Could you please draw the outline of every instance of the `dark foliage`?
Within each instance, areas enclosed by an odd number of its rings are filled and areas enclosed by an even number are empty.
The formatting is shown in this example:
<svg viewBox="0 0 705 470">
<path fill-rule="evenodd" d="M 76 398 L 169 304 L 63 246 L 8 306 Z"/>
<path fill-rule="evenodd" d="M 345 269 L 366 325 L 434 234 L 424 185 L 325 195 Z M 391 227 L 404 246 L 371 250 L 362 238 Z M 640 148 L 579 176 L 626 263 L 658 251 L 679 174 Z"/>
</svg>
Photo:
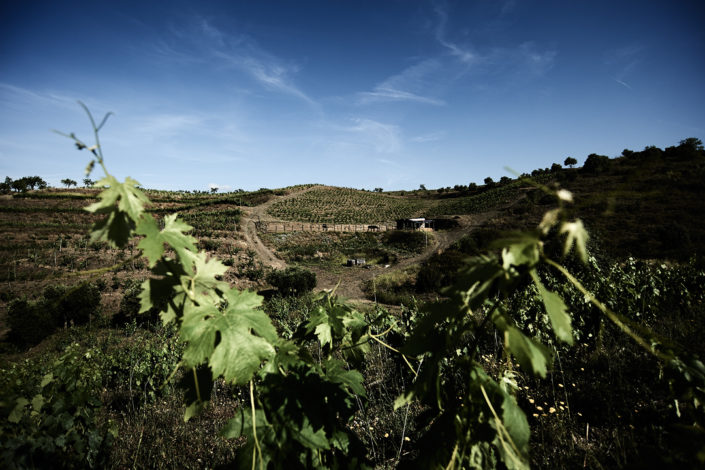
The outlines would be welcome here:
<svg viewBox="0 0 705 470">
<path fill-rule="evenodd" d="M 291 295 L 300 295 L 310 291 L 316 286 L 316 274 L 304 268 L 296 267 L 290 267 L 284 270 L 277 270 L 273 271 L 267 276 L 267 280 L 272 286 L 277 288 L 281 294 L 286 296 Z"/>
</svg>

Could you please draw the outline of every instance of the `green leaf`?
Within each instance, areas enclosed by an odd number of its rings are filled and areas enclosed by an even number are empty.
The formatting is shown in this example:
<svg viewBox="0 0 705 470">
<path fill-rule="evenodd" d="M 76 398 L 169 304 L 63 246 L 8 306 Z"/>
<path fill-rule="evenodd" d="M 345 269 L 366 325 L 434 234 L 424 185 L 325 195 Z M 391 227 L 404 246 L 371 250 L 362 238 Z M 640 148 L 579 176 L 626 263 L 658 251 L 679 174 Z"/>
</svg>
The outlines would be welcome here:
<svg viewBox="0 0 705 470">
<path fill-rule="evenodd" d="M 179 387 L 185 390 L 185 399 L 187 406 L 184 416 L 184 421 L 187 421 L 201 412 L 205 407 L 209 401 L 213 386 L 213 378 L 211 372 L 208 367 L 202 365 L 198 367 L 193 367 L 185 371 L 184 375 L 178 383 Z"/>
<path fill-rule="evenodd" d="M 415 396 L 415 393 L 412 389 L 398 396 L 395 400 L 393 406 L 394 411 L 406 405 L 411 403 Z"/>
<path fill-rule="evenodd" d="M 524 413 L 511 395 L 505 393 L 504 399 L 502 403 L 502 418 L 503 424 L 509 433 L 514 444 L 522 455 L 527 455 L 529 450 L 529 446 L 530 430 L 528 422 Z"/>
<path fill-rule="evenodd" d="M 547 347 L 524 335 L 517 327 L 512 324 L 510 319 L 498 309 L 492 314 L 492 320 L 499 329 L 505 333 L 506 346 L 510 353 L 516 357 L 522 368 L 542 377 L 546 376 L 548 366 L 551 362 L 551 354 Z"/>
<path fill-rule="evenodd" d="M 43 406 L 45 402 L 45 398 L 40 394 L 36 394 L 33 398 L 31 403 L 33 411 L 37 412 L 40 411 Z"/>
<path fill-rule="evenodd" d="M 347 385 L 355 394 L 364 397 L 367 395 L 363 385 L 364 379 L 361 373 L 356 370 L 346 370 L 342 361 L 335 359 L 328 359 L 325 364 L 325 377 L 329 382 Z"/>
<path fill-rule="evenodd" d="M 538 289 L 539 293 L 542 298 L 545 308 L 550 320 L 552 327 L 557 338 L 571 345 L 573 344 L 573 337 L 571 323 L 571 318 L 568 313 L 567 308 L 561 297 L 557 294 L 546 289 L 541 282 L 535 270 L 531 270 L 531 274 L 532 278 Z"/>
<path fill-rule="evenodd" d="M 8 417 L 8 421 L 15 424 L 19 423 L 22 418 L 24 414 L 24 409 L 30 402 L 25 398 L 21 397 L 16 399 L 15 406 L 11 412 Z"/>
<path fill-rule="evenodd" d="M 526 236 L 513 240 L 511 244 L 505 247 L 502 251 L 503 270 L 508 271 L 512 266 L 516 267 L 524 265 L 533 266 L 539 261 L 539 239 L 531 234 L 524 234 Z"/>
<path fill-rule="evenodd" d="M 208 259 L 208 255 L 204 250 L 198 253 L 194 253 L 189 251 L 184 251 L 183 254 L 187 262 L 182 261 L 182 265 L 190 267 L 186 271 L 187 274 L 182 275 L 180 279 L 181 286 L 188 296 L 192 301 L 201 303 L 208 302 L 216 302 L 219 298 L 216 291 L 225 292 L 229 289 L 228 284 L 217 279 L 216 276 L 222 276 L 228 269 L 221 261 L 216 258 Z"/>
<path fill-rule="evenodd" d="M 330 324 L 326 323 L 319 323 L 315 329 L 315 333 L 319 340 L 322 348 L 327 344 L 332 344 L 333 339 L 332 337 L 331 328 Z"/>
<path fill-rule="evenodd" d="M 234 439 L 241 437 L 248 437 L 253 435 L 252 414 L 250 408 L 240 408 L 235 412 L 235 416 L 229 420 L 220 432 L 220 435 L 227 438 Z M 256 409 L 255 412 L 256 428 L 257 426 L 258 435 L 262 435 L 261 429 L 268 425 L 264 412 L 260 409 Z"/>
<path fill-rule="evenodd" d="M 40 385 L 40 388 L 43 388 L 53 381 L 54 377 L 53 378 L 53 373 L 49 372 L 51 373 L 45 374 L 43 378 Z"/>
<path fill-rule="evenodd" d="M 164 228 L 160 231 L 154 217 L 150 214 L 144 214 L 136 228 L 136 233 L 146 236 L 138 243 L 138 248 L 142 249 L 149 262 L 149 267 L 154 267 L 156 263 L 161 257 L 164 251 L 164 243 L 168 244 L 176 253 L 181 258 L 186 258 L 185 251 L 197 252 L 196 241 L 192 236 L 185 234 L 193 228 L 177 218 L 177 214 L 167 215 L 164 219 Z"/>
<path fill-rule="evenodd" d="M 274 344 L 277 340 L 276 331 L 265 312 L 255 308 L 261 305 L 262 297 L 253 292 L 241 292 L 231 288 L 226 294 L 227 306 L 222 313 L 213 305 L 196 306 L 185 308 L 181 329 L 181 336 L 187 343 L 183 356 L 186 364 L 195 365 L 207 359 L 215 377 L 222 375 L 226 381 L 238 384 L 247 383 L 259 368 L 261 363 L 274 357 L 275 351 Z"/>
<path fill-rule="evenodd" d="M 567 234 L 564 247 L 564 255 L 568 254 L 574 246 L 579 257 L 583 263 L 587 263 L 587 249 L 586 244 L 589 236 L 581 220 L 579 218 L 574 222 L 565 222 L 561 225 L 560 234 Z"/>
<path fill-rule="evenodd" d="M 330 448 L 330 444 L 322 427 L 315 432 L 310 423 L 306 422 L 300 429 L 298 433 L 292 436 L 298 441 L 305 446 L 312 449 L 326 450 Z"/>
<path fill-rule="evenodd" d="M 121 184 L 114 176 L 108 175 L 96 183 L 96 187 L 107 187 L 98 195 L 99 201 L 86 207 L 85 210 L 92 213 L 105 214 L 105 218 L 95 223 L 90 238 L 95 241 L 106 241 L 115 246 L 121 247 L 125 246 L 135 226 L 144 211 L 144 206 L 149 203 L 149 199 L 137 187 L 138 183 L 129 177 Z"/>
</svg>

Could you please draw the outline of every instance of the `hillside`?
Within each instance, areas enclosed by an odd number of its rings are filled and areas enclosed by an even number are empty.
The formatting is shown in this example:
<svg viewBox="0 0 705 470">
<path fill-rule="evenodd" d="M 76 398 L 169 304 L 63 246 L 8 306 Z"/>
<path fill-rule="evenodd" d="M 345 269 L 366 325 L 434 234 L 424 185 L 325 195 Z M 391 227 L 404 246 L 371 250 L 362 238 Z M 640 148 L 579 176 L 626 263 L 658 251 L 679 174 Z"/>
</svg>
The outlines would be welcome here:
<svg viewBox="0 0 705 470">
<path fill-rule="evenodd" d="M 493 259 L 493 243 L 507 231 L 534 230 L 546 212 L 557 207 L 557 198 L 545 190 L 559 186 L 572 192 L 575 203 L 567 206 L 568 218 L 581 217 L 590 234 L 588 263 L 583 265 L 570 256 L 563 258 L 560 244 L 548 232 L 545 251 L 566 265 L 594 295 L 655 344 L 655 350 L 705 358 L 705 301 L 703 261 L 705 233 L 705 153 L 699 143 L 688 140 L 676 147 L 630 152 L 616 159 L 591 154 L 583 167 L 540 169 L 527 176 L 479 186 L 383 193 L 318 185 L 222 194 L 146 191 L 153 204 L 148 209 L 162 227 L 175 212 L 192 227 L 200 248 L 222 260 L 227 270 L 217 277 L 229 285 L 265 293 L 264 311 L 282 338 L 304 338 L 306 354 L 318 368 L 327 349 L 310 330 L 309 319 L 341 315 L 340 325 L 364 326 L 377 337 L 364 351 L 361 384 L 345 430 L 363 444 L 376 468 L 402 467 L 443 447 L 446 436 L 434 430 L 446 418 L 429 418 L 429 404 L 394 409 L 394 401 L 424 374 L 408 370 L 409 359 L 396 356 L 410 338 L 423 339 L 421 347 L 443 347 L 444 341 L 458 341 L 443 360 L 444 386 L 453 387 L 444 399 L 451 410 L 479 403 L 455 401 L 467 395 L 465 351 L 478 352 L 472 362 L 508 389 L 529 420 L 531 465 L 540 468 L 640 468 L 651 462 L 686 467 L 696 462 L 693 451 L 703 433 L 692 384 L 666 380 L 676 373 L 604 318 L 576 287 L 548 268 L 536 271 L 546 289 L 559 294 L 568 306 L 574 346 L 556 340 L 537 288 L 528 279 L 499 301 L 493 296 L 510 284 L 497 283 L 484 301 L 497 303 L 502 318 L 488 322 L 470 312 L 461 317 L 464 334 L 443 336 L 453 317 L 424 324 L 423 316 L 452 313 L 459 268 L 481 252 Z M 95 451 L 114 467 L 143 466 L 182 468 L 232 464 L 244 444 L 216 435 L 233 411 L 249 404 L 247 388 L 212 379 L 211 402 L 203 414 L 184 424 L 183 392 L 175 384 L 192 372 L 175 374 L 184 347 L 177 328 L 161 326 L 156 309 L 139 316 L 139 281 L 153 276 L 134 239 L 122 250 L 89 239 L 88 232 L 98 217 L 82 210 L 99 197 L 96 189 L 46 189 L 0 195 L 0 361 L 2 372 L 4 433 L 12 429 L 10 417 L 31 406 L 12 395 L 37 397 L 56 359 L 69 371 L 70 383 L 90 384 L 77 406 L 76 421 L 96 417 L 85 429 L 113 423 L 116 442 Z M 290 296 L 277 292 L 268 273 L 287 267 L 316 274 L 316 291 L 334 291 L 349 302 L 330 305 L 310 294 Z M 416 216 L 443 220 L 442 231 L 395 231 L 395 220 Z M 509 341 L 486 323 L 508 332 L 523 331 L 536 348 L 508 359 Z M 542 365 L 546 380 L 531 372 L 538 349 L 557 358 Z M 338 351 L 347 360 L 343 383 L 352 383 L 355 360 Z M 23 428 L 50 433 L 28 412 Z M 47 386 L 58 396 L 66 391 L 52 378 Z M 474 285 L 461 287 L 463 296 L 478 291 Z M 305 394 L 313 396 L 321 390 L 317 381 Z M 501 273 L 527 274 L 524 266 Z M 4 457 L 22 451 L 4 446 Z M 82 443 L 78 425 L 69 432 Z M 286 391 L 296 392 L 299 382 L 290 382 Z M 347 266 L 352 258 L 365 264 Z M 486 303 L 472 307 L 482 313 Z"/>
</svg>

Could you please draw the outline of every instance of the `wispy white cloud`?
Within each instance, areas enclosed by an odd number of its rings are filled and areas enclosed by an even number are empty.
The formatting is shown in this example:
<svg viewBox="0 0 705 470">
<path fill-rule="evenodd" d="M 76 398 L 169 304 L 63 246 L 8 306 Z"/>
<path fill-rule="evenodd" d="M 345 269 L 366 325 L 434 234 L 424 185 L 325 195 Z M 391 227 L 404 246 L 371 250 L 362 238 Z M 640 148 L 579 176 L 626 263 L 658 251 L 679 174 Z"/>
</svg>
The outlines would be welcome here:
<svg viewBox="0 0 705 470">
<path fill-rule="evenodd" d="M 615 78 L 614 81 L 617 83 L 622 85 L 628 89 L 630 89 L 631 91 L 632 87 L 630 85 L 623 81 Z"/>
<path fill-rule="evenodd" d="M 420 143 L 424 143 L 438 141 L 444 138 L 448 134 L 444 131 L 438 131 L 434 132 L 420 135 L 414 137 L 410 139 L 413 142 Z"/>
<path fill-rule="evenodd" d="M 212 67 L 220 67 L 237 70 L 247 75 L 265 89 L 298 98 L 313 106 L 317 106 L 314 100 L 295 84 L 293 77 L 299 70 L 299 66 L 285 61 L 261 47 L 255 39 L 246 34 L 225 32 L 205 18 L 198 18 L 190 25 L 190 34 L 184 33 L 180 28 L 172 27 L 170 31 L 171 37 L 157 40 L 152 47 L 152 52 L 164 59 L 179 63 L 201 63 L 206 62 Z"/>
<path fill-rule="evenodd" d="M 434 10 L 438 18 L 435 30 L 435 37 L 439 44 L 440 44 L 449 51 L 451 55 L 455 57 L 461 62 L 469 65 L 475 62 L 478 58 L 475 52 L 469 47 L 464 45 L 462 46 L 448 39 L 447 27 L 448 21 L 448 13 L 447 8 L 444 4 L 437 3 L 434 8 Z"/>
<path fill-rule="evenodd" d="M 461 64 L 466 67 L 466 72 L 471 71 L 478 76 L 484 74 L 491 75 L 520 76 L 528 74 L 532 76 L 541 76 L 553 67 L 557 54 L 556 50 L 548 48 L 543 49 L 531 41 L 526 41 L 517 45 L 508 45 L 496 47 L 481 47 L 466 43 L 462 44 L 449 38 L 453 35 L 448 24 L 449 14 L 447 5 L 438 2 L 434 7 L 437 20 L 434 32 L 436 41 L 445 49 Z M 503 3 L 499 12 L 500 17 L 509 13 L 515 8 L 515 2 L 510 0 Z"/>
<path fill-rule="evenodd" d="M 371 91 L 358 93 L 358 102 L 361 104 L 380 101 L 409 101 L 440 106 L 446 104 L 443 100 L 428 96 L 425 94 L 431 86 L 429 78 L 441 68 L 440 62 L 434 59 L 428 59 L 422 61 L 407 68 L 400 73 L 392 76 L 388 78 L 379 84 Z"/>
<path fill-rule="evenodd" d="M 383 123 L 369 119 L 357 118 L 353 120 L 354 125 L 346 129 L 347 131 L 358 135 L 361 140 L 370 145 L 379 153 L 396 153 L 401 149 L 402 145 L 400 128 L 396 125 Z"/>
<path fill-rule="evenodd" d="M 155 139 L 159 139 L 167 137 L 171 137 L 184 132 L 191 132 L 202 125 L 204 118 L 200 116 L 192 114 L 180 114 L 161 113 L 141 116 L 133 121 L 134 130 L 140 134 L 147 135 Z"/>
<path fill-rule="evenodd" d="M 644 49 L 641 45 L 634 44 L 608 51 L 605 56 L 605 64 L 610 68 L 614 70 L 614 81 L 631 90 L 632 86 L 626 81 L 633 70 L 641 63 Z"/>
<path fill-rule="evenodd" d="M 553 67 L 557 53 L 554 49 L 540 49 L 534 42 L 525 42 L 520 45 L 515 54 L 518 58 L 518 62 L 523 63 L 527 70 L 535 75 L 543 75 Z"/>
<path fill-rule="evenodd" d="M 77 105 L 77 100 L 64 93 L 53 91 L 44 91 L 32 90 L 6 83 L 0 82 L 0 100 L 7 105 L 13 103 L 16 105 L 24 105 L 28 104 L 37 105 L 47 105 L 55 107 L 68 108 L 76 109 Z"/>
<path fill-rule="evenodd" d="M 319 140 L 314 143 L 320 153 L 344 159 L 361 155 L 380 154 L 388 155 L 398 153 L 403 147 L 401 128 L 394 124 L 385 123 L 367 118 L 350 118 L 347 124 L 324 122 L 322 126 Z"/>
<path fill-rule="evenodd" d="M 441 106 L 446 103 L 442 100 L 436 99 L 418 95 L 410 92 L 388 88 L 381 87 L 377 86 L 372 92 L 362 92 L 358 93 L 360 104 L 366 104 L 378 101 L 408 101 Z"/>
</svg>

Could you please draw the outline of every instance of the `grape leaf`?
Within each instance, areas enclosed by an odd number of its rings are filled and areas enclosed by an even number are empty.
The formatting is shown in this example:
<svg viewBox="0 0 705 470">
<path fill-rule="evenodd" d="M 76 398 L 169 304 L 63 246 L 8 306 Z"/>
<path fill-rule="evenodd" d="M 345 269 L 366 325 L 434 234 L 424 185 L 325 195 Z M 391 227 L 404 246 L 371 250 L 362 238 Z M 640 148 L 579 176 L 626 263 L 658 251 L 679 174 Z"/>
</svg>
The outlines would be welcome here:
<svg viewBox="0 0 705 470">
<path fill-rule="evenodd" d="M 124 183 L 119 182 L 114 176 L 108 175 L 96 183 L 96 187 L 107 187 L 98 196 L 99 200 L 84 209 L 89 212 L 101 214 L 106 214 L 105 218 L 95 223 L 91 235 L 92 241 L 108 241 L 111 245 L 120 247 L 125 246 L 137 222 L 144 211 L 144 206 L 149 203 L 149 199 L 137 187 L 139 183 L 128 177 Z"/>
<path fill-rule="evenodd" d="M 188 250 L 193 252 L 197 251 L 195 244 L 196 240 L 191 236 L 185 234 L 193 228 L 177 218 L 177 214 L 167 215 L 164 219 L 164 228 L 160 230 L 154 217 L 150 214 L 144 214 L 136 228 L 136 233 L 140 234 L 145 236 L 138 245 L 148 259 L 150 268 L 155 266 L 156 262 L 160 259 L 164 251 L 164 243 L 167 243 L 176 253 L 180 259 L 187 258 L 183 251 Z"/>
<path fill-rule="evenodd" d="M 568 254 L 575 244 L 576 252 L 583 263 L 587 262 L 587 251 L 586 244 L 589 236 L 581 220 L 579 218 L 574 222 L 565 222 L 561 225 L 560 234 L 567 234 L 564 247 L 564 255 Z"/>
<path fill-rule="evenodd" d="M 543 345 L 526 336 L 514 325 L 506 314 L 505 314 L 499 308 L 493 312 L 492 319 L 497 328 L 505 333 L 506 342 L 506 346 L 510 353 L 516 357 L 522 368 L 542 377 L 546 377 L 547 367 L 551 361 L 551 355 L 549 350 Z"/>
<path fill-rule="evenodd" d="M 196 253 L 189 251 L 182 251 L 184 258 L 181 260 L 187 274 L 181 275 L 180 280 L 181 286 L 191 300 L 199 303 L 206 302 L 214 302 L 218 300 L 216 289 L 222 292 L 226 292 L 229 288 L 228 284 L 217 279 L 216 276 L 222 276 L 228 269 L 222 262 L 215 258 L 207 260 L 207 253 L 203 251 Z"/>
<path fill-rule="evenodd" d="M 337 383 L 346 385 L 355 393 L 360 396 L 366 397 L 366 392 L 362 384 L 363 384 L 364 379 L 361 373 L 356 370 L 346 370 L 342 361 L 335 359 L 329 359 L 325 364 L 325 376 L 327 380 L 333 383 Z"/>
<path fill-rule="evenodd" d="M 538 289 L 540 295 L 542 299 L 556 337 L 572 346 L 573 344 L 573 337 L 571 323 L 571 318 L 567 311 L 567 307 L 559 295 L 546 289 L 541 282 L 535 270 L 531 270 L 531 276 Z"/>
<path fill-rule="evenodd" d="M 238 384 L 248 383 L 263 361 L 273 358 L 276 352 L 272 343 L 277 341 L 276 331 L 264 311 L 255 308 L 261 305 L 262 297 L 253 292 L 242 292 L 232 289 L 227 292 L 226 297 L 228 304 L 222 313 L 213 305 L 194 306 L 185 308 L 181 329 L 181 336 L 187 343 L 183 356 L 186 363 L 190 365 L 198 364 L 207 359 L 214 376 L 223 376 L 226 381 Z"/>
<path fill-rule="evenodd" d="M 507 240 L 512 242 L 502 250 L 502 256 L 503 268 L 506 272 L 513 266 L 527 265 L 532 266 L 536 264 L 539 260 L 539 239 L 531 234 L 522 234 L 523 236 L 514 240 Z"/>
</svg>

